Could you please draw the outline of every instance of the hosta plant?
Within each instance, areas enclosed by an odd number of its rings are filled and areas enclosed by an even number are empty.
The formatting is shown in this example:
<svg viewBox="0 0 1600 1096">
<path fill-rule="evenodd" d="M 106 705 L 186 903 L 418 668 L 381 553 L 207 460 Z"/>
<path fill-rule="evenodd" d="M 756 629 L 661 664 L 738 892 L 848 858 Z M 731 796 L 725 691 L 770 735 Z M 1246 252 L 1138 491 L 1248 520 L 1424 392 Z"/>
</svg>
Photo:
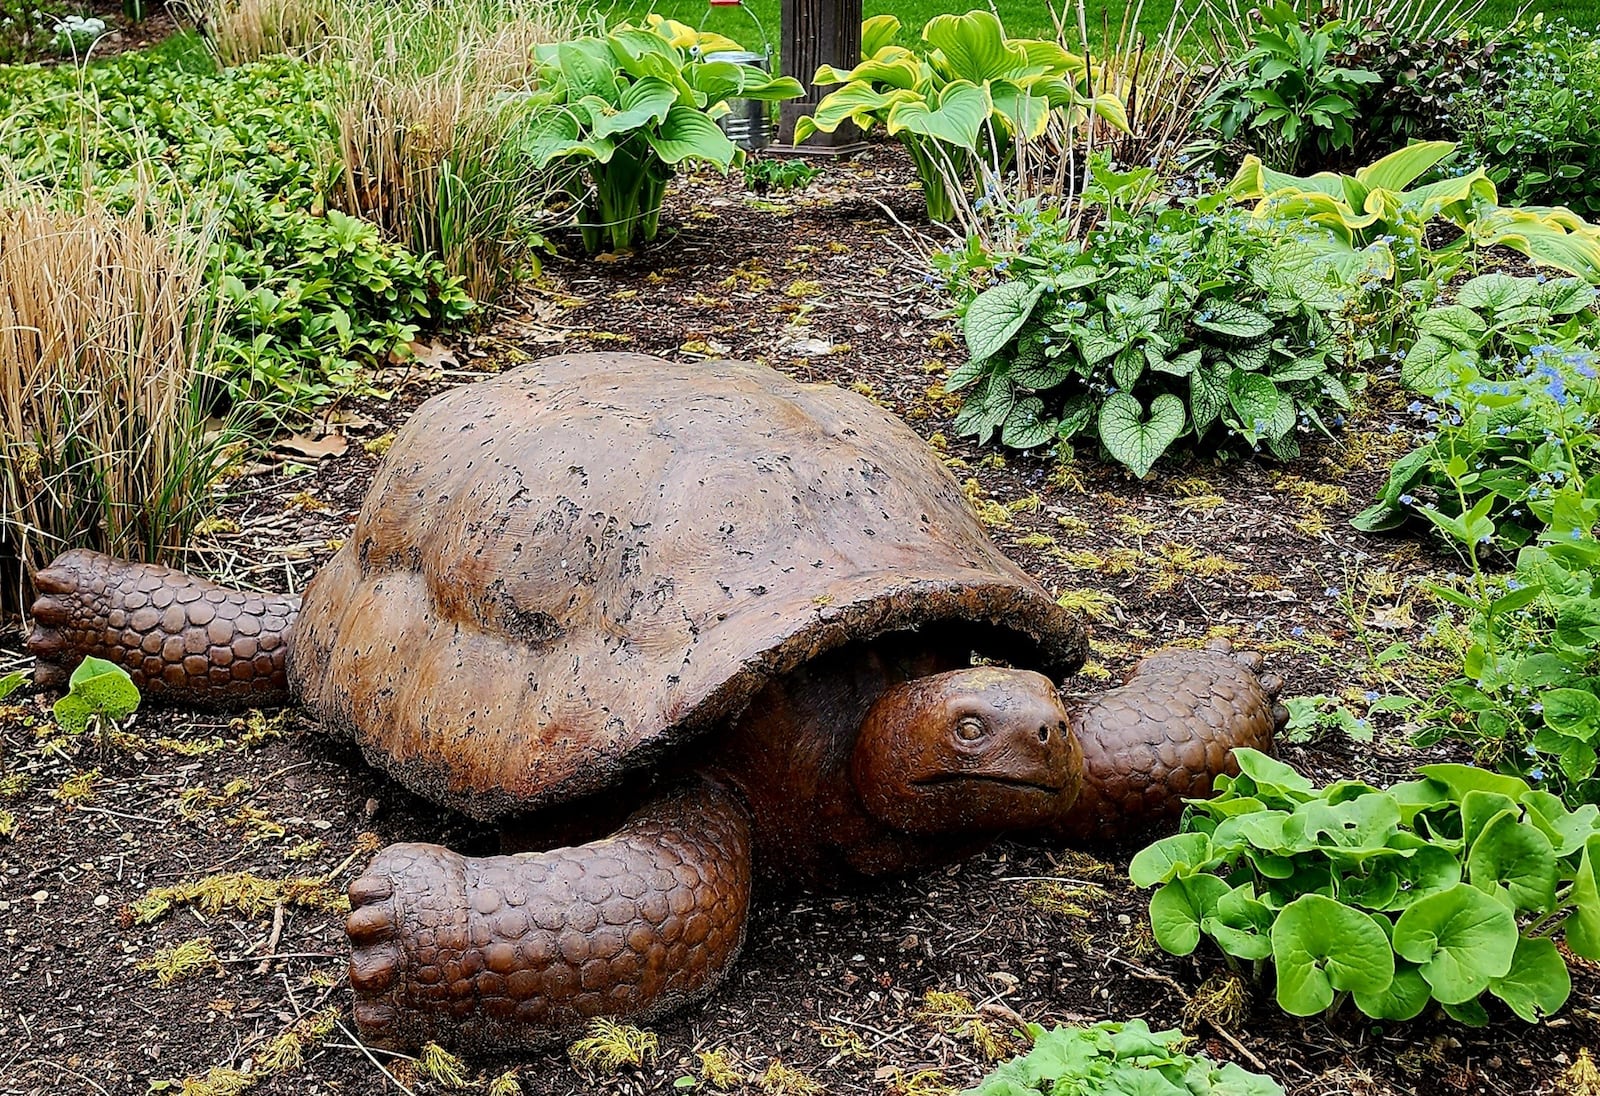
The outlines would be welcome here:
<svg viewBox="0 0 1600 1096">
<path fill-rule="evenodd" d="M 589 37 L 538 47 L 542 87 L 521 103 L 528 117 L 517 138 L 521 150 L 541 166 L 562 165 L 571 169 L 571 190 L 581 206 L 580 227 L 588 251 L 622 250 L 636 241 L 656 238 L 666 184 L 680 165 L 698 161 L 726 171 L 739 152 L 714 121 L 732 98 L 773 102 L 804 94 L 801 85 L 792 78 L 772 76 L 752 66 L 702 59 L 696 52 L 673 44 L 675 24 L 664 22 L 648 29 L 623 25 L 604 37 Z"/>
<path fill-rule="evenodd" d="M 1559 1011 L 1571 992 L 1570 976 L 1556 936 L 1579 958 L 1600 959 L 1600 807 L 1569 810 L 1560 799 L 1519 779 L 1460 764 L 1424 765 L 1418 778 L 1384 790 L 1350 779 L 1317 788 L 1291 768 L 1255 751 L 1239 750 L 1240 776 L 1220 779 L 1215 799 L 1192 802 L 1181 833 L 1150 845 L 1135 857 L 1129 871 L 1136 885 L 1156 888 L 1149 907 L 1154 937 L 1165 950 L 1185 956 L 1209 939 L 1230 965 L 1259 973 L 1272 964 L 1277 1002 L 1286 1012 L 1304 1016 L 1333 1011 L 1348 1002 L 1373 1019 L 1410 1020 L 1435 1003 L 1458 1021 L 1476 1025 L 1488 1022 L 1487 999 L 1496 999 L 1528 1023 Z"/>
<path fill-rule="evenodd" d="M 955 424 L 958 432 L 1024 449 L 1086 436 L 1097 440 L 1112 457 L 1143 477 L 1169 447 L 1187 435 L 1197 443 L 1220 444 L 1218 434 L 1287 457 L 1297 453 L 1299 432 L 1323 427 L 1349 407 L 1340 317 L 1355 296 L 1328 265 L 1314 263 L 1296 236 L 1316 228 L 1267 226 L 1214 195 L 1186 203 L 1132 199 L 1152 185 L 1148 172 L 1111 173 L 1098 165 L 1089 199 L 1103 215 L 1082 240 L 1064 230 L 1056 211 L 1025 203 L 1019 212 L 1025 246 L 1019 254 L 986 259 L 985 266 L 1005 279 L 965 302 L 962 320 L 970 361 L 953 372 L 945 387 L 966 395 Z"/>
<path fill-rule="evenodd" d="M 1254 202 L 1257 214 L 1265 218 L 1305 218 L 1330 230 L 1323 243 L 1327 256 L 1349 267 L 1368 267 L 1373 249 L 1387 256 L 1397 282 L 1430 280 L 1442 283 L 1475 256 L 1475 250 L 1501 244 L 1535 261 L 1600 284 L 1600 230 L 1566 209 L 1500 207 L 1495 186 L 1482 168 L 1420 186 L 1411 185 L 1456 151 L 1451 142 L 1433 141 L 1409 145 L 1349 175 L 1325 172 L 1302 178 L 1269 169 L 1257 156 L 1247 156 L 1228 191 L 1236 200 Z M 1427 230 L 1436 219 L 1460 229 L 1454 240 L 1435 246 Z"/>
<path fill-rule="evenodd" d="M 1104 1022 L 1085 1027 L 1057 1027 L 1047 1030 L 1038 1024 L 1027 1024 L 1026 1033 L 1032 1043 L 1031 1050 L 999 1066 L 963 1096 L 1037 1096 L 1042 1092 L 1077 1096 L 1283 1096 L 1283 1089 L 1268 1077 L 1185 1050 L 1191 1040 L 1179 1030 L 1152 1032 L 1144 1020 Z"/>
<path fill-rule="evenodd" d="M 1124 131 L 1128 128 L 1124 107 L 1115 96 L 1093 93 L 1088 62 L 1051 41 L 1008 38 L 1000 21 L 991 12 L 976 10 L 962 15 L 942 14 L 927 22 L 921 34 L 929 48 L 922 53 L 892 43 L 901 26 L 893 16 L 876 16 L 863 29 L 863 62 L 845 73 L 824 65 L 813 78 L 817 85 L 842 85 L 823 99 L 812 116 L 799 120 L 794 138 L 798 143 L 816 131 L 833 132 L 848 121 L 867 131 L 877 124 L 903 143 L 915 163 L 931 219 L 947 223 L 955 217 L 957 200 L 983 192 L 988 182 L 1002 178 L 1013 163 L 1019 143 L 1040 140 L 1054 123 L 1074 128 L 1094 113 Z"/>
</svg>

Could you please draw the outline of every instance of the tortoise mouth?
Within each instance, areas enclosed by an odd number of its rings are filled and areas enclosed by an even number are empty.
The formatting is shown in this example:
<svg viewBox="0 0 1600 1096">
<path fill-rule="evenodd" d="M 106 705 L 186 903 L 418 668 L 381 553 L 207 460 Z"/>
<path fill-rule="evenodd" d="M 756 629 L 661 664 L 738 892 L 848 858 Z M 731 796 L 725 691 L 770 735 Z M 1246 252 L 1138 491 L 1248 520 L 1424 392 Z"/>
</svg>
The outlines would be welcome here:
<svg viewBox="0 0 1600 1096">
<path fill-rule="evenodd" d="M 982 773 L 941 773 L 916 779 L 913 783 L 920 786 L 933 786 L 957 783 L 978 782 L 992 784 L 1014 789 L 1042 793 L 1053 797 L 1062 795 L 1064 787 L 1021 778 Z"/>
</svg>

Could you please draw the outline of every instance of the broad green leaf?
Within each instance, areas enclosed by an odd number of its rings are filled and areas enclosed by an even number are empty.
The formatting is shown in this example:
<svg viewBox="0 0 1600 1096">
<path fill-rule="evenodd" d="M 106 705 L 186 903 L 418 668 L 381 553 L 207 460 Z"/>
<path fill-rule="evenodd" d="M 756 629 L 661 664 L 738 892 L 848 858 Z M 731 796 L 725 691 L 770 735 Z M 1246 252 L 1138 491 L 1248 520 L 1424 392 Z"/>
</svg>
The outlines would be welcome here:
<svg viewBox="0 0 1600 1096">
<path fill-rule="evenodd" d="M 1174 955 L 1188 955 L 1195 949 L 1202 934 L 1202 922 L 1214 914 L 1219 901 L 1229 894 L 1231 888 L 1216 875 L 1202 874 L 1175 878 L 1163 885 L 1150 899 L 1150 915 L 1152 932 L 1157 943 L 1165 950 Z"/>
<path fill-rule="evenodd" d="M 1325 1011 L 1332 1003 L 1335 990 L 1363 991 L 1370 994 L 1382 992 L 1394 977 L 1394 953 L 1385 934 L 1368 915 L 1332 899 L 1308 893 L 1287 904 L 1279 914 L 1271 929 L 1272 952 L 1277 972 L 1277 998 L 1281 1007 L 1292 1015 L 1307 1016 Z"/>
<path fill-rule="evenodd" d="M 884 93 L 864 83 L 850 83 L 824 97 L 812 114 L 801 118 L 797 121 L 796 142 L 801 141 L 815 132 L 834 133 L 845 121 L 852 121 L 863 130 L 868 130 L 876 122 L 882 122 L 896 105 L 910 101 L 920 101 L 920 96 L 914 91 L 903 89 L 893 89 Z"/>
<path fill-rule="evenodd" d="M 675 165 L 688 160 L 702 161 L 726 170 L 731 163 L 737 150 L 720 128 L 705 113 L 675 103 L 656 131 L 645 131 L 645 138 L 660 159 L 666 164 Z"/>
<path fill-rule="evenodd" d="M 1545 725 L 1567 736 L 1587 740 L 1600 736 L 1600 699 L 1592 691 L 1569 688 L 1558 688 L 1544 691 L 1539 698 L 1543 708 L 1543 717 Z"/>
<path fill-rule="evenodd" d="M 1518 277 L 1497 273 L 1491 273 L 1474 277 L 1462 285 L 1457 294 L 1457 304 L 1466 308 L 1492 312 L 1498 312 L 1527 303 L 1534 298 L 1539 284 L 1533 279 Z"/>
<path fill-rule="evenodd" d="M 25 671 L 15 671 L 0 677 L 0 701 L 4 700 L 24 684 L 29 677 Z"/>
<path fill-rule="evenodd" d="M 1455 144 L 1447 141 L 1425 141 L 1412 144 L 1385 156 L 1355 173 L 1355 178 L 1372 190 L 1402 191 L 1455 150 Z"/>
<path fill-rule="evenodd" d="M 937 106 L 932 108 L 921 99 L 904 99 L 890 107 L 885 128 L 891 136 L 909 132 L 934 139 L 968 152 L 976 150 L 980 132 L 993 107 L 987 89 L 964 81 L 957 81 L 945 86 L 940 92 Z"/>
<path fill-rule="evenodd" d="M 1417 322 L 1418 331 L 1433 336 L 1458 349 L 1476 350 L 1488 329 L 1488 325 L 1478 313 L 1460 304 L 1436 306 L 1421 315 Z"/>
<path fill-rule="evenodd" d="M 1046 418 L 1043 401 L 1037 397 L 1029 397 L 1016 401 L 1002 428 L 1001 437 L 1003 445 L 1018 449 L 1030 449 L 1047 443 L 1055 437 L 1056 422 Z"/>
<path fill-rule="evenodd" d="M 1378 991 L 1358 990 L 1352 995 L 1357 1007 L 1366 1015 L 1373 1018 L 1400 1021 L 1410 1020 L 1421 1014 L 1431 998 L 1432 991 L 1416 965 L 1404 960 L 1398 960 L 1395 965 L 1394 977 L 1389 985 Z"/>
<path fill-rule="evenodd" d="M 677 91 L 669 84 L 656 78 L 647 78 L 633 83 L 622 96 L 620 108 L 593 119 L 590 132 L 592 137 L 604 138 L 664 120 L 677 98 Z"/>
<path fill-rule="evenodd" d="M 1488 988 L 1526 1022 L 1535 1023 L 1556 1013 L 1566 1003 L 1571 991 L 1571 979 L 1566 963 L 1553 942 L 1549 938 L 1519 938 L 1510 970 L 1505 975 L 1492 980 Z"/>
<path fill-rule="evenodd" d="M 936 16 L 924 26 L 922 36 L 940 55 L 932 60 L 949 80 L 980 83 L 1017 74 L 1028 65 L 1027 54 L 1021 47 L 1008 41 L 998 18 L 989 11 L 974 10 L 962 15 L 946 14 Z"/>
<path fill-rule="evenodd" d="M 1579 868 L 1574 880 L 1569 898 L 1574 911 L 1564 924 L 1565 942 L 1574 953 L 1585 959 L 1600 961 L 1600 876 L 1600 832 L 1587 837 Z"/>
<path fill-rule="evenodd" d="M 1401 378 L 1403 383 L 1414 391 L 1431 396 L 1449 387 L 1467 360 L 1462 353 L 1435 335 L 1425 333 L 1412 344 L 1401 365 Z"/>
<path fill-rule="evenodd" d="M 1475 766 L 1449 763 L 1420 766 L 1418 770 L 1424 777 L 1436 781 L 1447 789 L 1452 799 L 1459 802 L 1469 791 L 1480 790 L 1501 794 L 1517 802 L 1530 789 L 1528 784 L 1519 778 L 1491 772 Z"/>
<path fill-rule="evenodd" d="M 69 677 L 69 691 L 53 705 L 53 714 L 61 729 L 69 734 L 80 734 L 87 730 L 92 719 L 98 716 L 114 723 L 124 720 L 139 707 L 140 695 L 127 672 L 119 666 L 104 660 L 91 656 L 85 658 Z"/>
<path fill-rule="evenodd" d="M 1253 441 L 1268 434 L 1271 425 L 1278 414 L 1282 397 L 1277 387 L 1270 378 L 1260 374 L 1235 371 L 1228 380 L 1228 399 L 1246 437 Z"/>
<path fill-rule="evenodd" d="M 1233 301 L 1207 299 L 1203 305 L 1203 311 L 1193 319 L 1197 326 L 1213 332 L 1241 339 L 1254 339 L 1270 334 L 1273 328 L 1273 322 L 1270 317 Z"/>
<path fill-rule="evenodd" d="M 1151 403 L 1149 419 L 1145 419 L 1143 409 L 1134 397 L 1125 392 L 1115 392 L 1106 397 L 1099 414 L 1099 429 L 1101 440 L 1112 457 L 1130 468 L 1136 476 L 1143 478 L 1156 461 L 1183 432 L 1185 421 L 1185 409 L 1181 400 L 1169 394 L 1157 395 Z"/>
<path fill-rule="evenodd" d="M 1181 833 L 1160 840 L 1146 847 L 1134 856 L 1129 867 L 1130 880 L 1137 886 L 1143 888 L 1166 882 L 1181 874 L 1199 869 L 1210 859 L 1210 841 L 1204 833 Z"/>
<path fill-rule="evenodd" d="M 1224 367 L 1220 370 L 1215 366 L 1201 365 L 1189 374 L 1190 388 L 1190 408 L 1196 437 L 1200 436 L 1216 421 L 1227 404 L 1228 394 L 1228 378 L 1231 371 Z"/>
<path fill-rule="evenodd" d="M 1271 954 L 1270 927 L 1273 919 L 1270 910 L 1254 896 L 1253 888 L 1247 883 L 1234 888 L 1218 899 L 1212 912 L 1201 920 L 1201 930 L 1212 937 L 1223 951 L 1237 958 L 1253 961 L 1263 959 Z"/>
<path fill-rule="evenodd" d="M 1394 928 L 1393 947 L 1398 955 L 1415 963 L 1441 1003 L 1456 1004 L 1475 999 L 1494 978 L 1502 977 L 1509 971 L 1519 936 L 1514 915 L 1505 905 L 1469 884 L 1463 883 L 1418 900 L 1402 912 Z"/>
<path fill-rule="evenodd" d="M 899 19 L 889 14 L 881 14 L 870 17 L 863 22 L 861 51 L 863 56 L 870 58 L 875 57 L 881 50 L 894 44 L 902 25 Z"/>
<path fill-rule="evenodd" d="M 1021 281 L 1008 281 L 988 289 L 973 300 L 963 321 L 963 331 L 969 352 L 974 360 L 989 358 L 1005 347 L 1028 320 L 1044 288 L 1039 284 Z"/>
<path fill-rule="evenodd" d="M 1485 827 L 1471 846 L 1467 863 L 1468 880 L 1481 890 L 1497 896 L 1507 894 L 1515 912 L 1548 912 L 1554 908 L 1557 879 L 1556 854 L 1548 838 L 1532 824 L 1519 822 L 1514 811 L 1502 811 Z"/>
<path fill-rule="evenodd" d="M 1523 796 L 1523 804 L 1527 810 L 1529 821 L 1541 830 L 1551 842 L 1557 856 L 1566 857 L 1580 850 L 1590 835 L 1600 830 L 1600 807 L 1589 802 L 1570 812 L 1561 799 L 1552 793 L 1534 789 Z"/>
</svg>

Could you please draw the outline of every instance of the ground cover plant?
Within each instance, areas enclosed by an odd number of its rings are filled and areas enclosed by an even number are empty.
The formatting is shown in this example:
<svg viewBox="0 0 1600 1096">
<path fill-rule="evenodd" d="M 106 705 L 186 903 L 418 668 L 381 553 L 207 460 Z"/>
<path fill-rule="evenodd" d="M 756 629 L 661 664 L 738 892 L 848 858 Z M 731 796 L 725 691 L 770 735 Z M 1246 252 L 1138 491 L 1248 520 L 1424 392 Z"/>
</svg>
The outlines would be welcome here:
<svg viewBox="0 0 1600 1096">
<path fill-rule="evenodd" d="M 1238 751 L 1241 775 L 1223 780 L 1216 798 L 1193 804 L 1182 833 L 1149 846 L 1134 858 L 1129 870 L 1136 885 L 1158 887 L 1150 901 L 1155 941 L 1174 954 L 1190 954 L 1204 936 L 1215 942 L 1232 966 L 1247 962 L 1258 975 L 1269 957 L 1275 970 L 1277 1004 L 1294 1015 L 1330 1012 L 1348 1001 L 1375 1019 L 1412 1020 L 1434 1001 L 1456 1021 L 1487 1024 L 1486 996 L 1497 999 L 1528 1023 L 1555 1013 L 1565 1004 L 1572 987 L 1566 961 L 1552 938 L 1559 929 L 1569 950 L 1581 959 L 1600 957 L 1600 829 L 1594 804 L 1570 812 L 1558 797 L 1517 779 L 1462 765 L 1424 765 L 1418 779 L 1383 789 L 1348 779 L 1317 788 L 1294 770 L 1255 751 Z"/>
<path fill-rule="evenodd" d="M 1297 432 L 1342 416 L 1352 403 L 1344 377 L 1357 364 L 1343 314 L 1356 293 L 1331 268 L 1314 266 L 1300 237 L 1317 229 L 1311 224 L 1261 223 L 1234 208 L 1219 190 L 1180 202 L 1157 197 L 1149 168 L 1118 174 L 1101 167 L 1084 203 L 1098 220 L 1082 238 L 1058 213 L 1027 202 L 1015 214 L 1024 244 L 1019 253 L 993 256 L 973 242 L 944 263 L 961 315 L 970 361 L 951 375 L 946 390 L 968 390 L 956 430 L 1023 450 L 1088 434 L 1114 458 L 1142 477 L 1179 437 L 1223 433 L 1287 457 L 1298 452 Z M 999 284 L 975 294 L 975 274 L 1004 276 Z"/>
<path fill-rule="evenodd" d="M 10 170 L 24 181 L 65 184 L 99 200 L 122 206 L 143 186 L 198 212 L 210 206 L 217 222 L 208 247 L 211 277 L 222 291 L 221 331 L 214 350 L 218 377 L 236 399 L 265 401 L 287 410 L 307 410 L 356 383 L 355 361 L 405 353 L 423 324 L 461 319 L 471 302 L 439 264 L 382 239 L 372 226 L 327 207 L 335 182 L 324 154 L 335 134 L 318 103 L 328 86 L 325 74 L 299 61 L 281 57 L 217 72 L 175 71 L 133 53 L 77 73 L 67 69 L 14 69 L 0 89 L 0 144 L 9 156 Z"/>
</svg>

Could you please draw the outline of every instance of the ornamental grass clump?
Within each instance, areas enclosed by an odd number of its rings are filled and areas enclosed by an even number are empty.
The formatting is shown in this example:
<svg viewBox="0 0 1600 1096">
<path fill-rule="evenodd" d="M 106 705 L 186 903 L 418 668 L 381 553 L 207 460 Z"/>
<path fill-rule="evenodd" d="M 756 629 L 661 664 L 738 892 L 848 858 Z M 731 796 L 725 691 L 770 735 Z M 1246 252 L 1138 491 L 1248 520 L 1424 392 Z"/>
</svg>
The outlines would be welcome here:
<svg viewBox="0 0 1600 1096">
<path fill-rule="evenodd" d="M 330 46 L 334 76 L 327 104 L 337 126 L 343 185 L 336 200 L 349 212 L 375 224 L 415 254 L 435 254 L 475 299 L 491 299 L 519 273 L 534 272 L 545 242 L 540 231 L 557 220 L 547 209 L 561 190 L 559 176 L 510 140 L 526 114 L 526 96 L 540 85 L 538 48 L 574 37 L 582 20 L 575 2 L 535 3 L 530 0 L 471 0 L 393 4 L 338 0 L 338 36 Z"/>
<path fill-rule="evenodd" d="M 180 547 L 208 508 L 212 487 L 227 466 L 233 433 L 208 421 L 208 394 L 214 393 L 212 336 L 220 317 L 219 295 L 206 281 L 208 234 L 204 226 L 181 236 L 160 227 L 161 218 L 140 203 L 121 214 L 89 201 L 72 211 L 56 208 L 45 191 L 15 186 L 0 191 L 0 570 L 1 596 L 14 607 L 26 601 L 32 571 L 66 547 L 88 546 L 136 559 L 161 560 Z"/>
</svg>

